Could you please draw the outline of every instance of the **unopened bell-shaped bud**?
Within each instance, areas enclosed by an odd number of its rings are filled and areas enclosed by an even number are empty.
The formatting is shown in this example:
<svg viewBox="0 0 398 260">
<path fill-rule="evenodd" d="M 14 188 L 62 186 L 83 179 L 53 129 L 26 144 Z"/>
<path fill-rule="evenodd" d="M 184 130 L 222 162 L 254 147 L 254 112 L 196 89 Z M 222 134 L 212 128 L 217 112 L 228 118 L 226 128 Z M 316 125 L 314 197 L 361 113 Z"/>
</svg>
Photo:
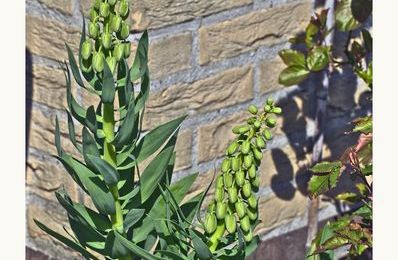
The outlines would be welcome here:
<svg viewBox="0 0 398 260">
<path fill-rule="evenodd" d="M 124 45 L 121 43 L 120 43 L 116 45 L 113 51 L 113 56 L 117 59 L 115 60 L 120 61 L 124 56 Z"/>
<path fill-rule="evenodd" d="M 95 52 L 93 55 L 93 69 L 97 72 L 102 72 L 104 68 L 104 63 L 105 61 L 104 54 L 100 52 Z"/>
<path fill-rule="evenodd" d="M 248 108 L 248 110 L 251 114 L 256 115 L 258 111 L 257 107 L 254 105 L 250 105 Z"/>
<path fill-rule="evenodd" d="M 108 0 L 108 4 L 111 6 L 114 6 L 116 4 L 117 0 Z"/>
<path fill-rule="evenodd" d="M 127 1 L 123 0 L 120 2 L 119 13 L 123 18 L 124 19 L 126 19 L 128 15 L 129 11 L 129 7 Z"/>
<path fill-rule="evenodd" d="M 112 41 L 112 35 L 109 33 L 103 33 L 102 36 L 101 41 L 102 39 L 102 45 L 105 49 L 109 49 L 111 47 Z"/>
<path fill-rule="evenodd" d="M 124 43 L 124 58 L 126 59 L 130 56 L 131 50 L 131 42 L 126 42 L 128 43 Z"/>
<path fill-rule="evenodd" d="M 100 28 L 99 25 L 99 24 L 91 22 L 89 24 L 88 32 L 89 30 L 89 35 L 91 38 L 96 39 L 98 37 Z"/>
<path fill-rule="evenodd" d="M 110 57 L 112 56 L 108 57 L 107 56 L 106 61 L 112 73 L 114 72 L 116 67 L 117 61 L 115 57 Z"/>
<path fill-rule="evenodd" d="M 121 26 L 120 30 L 117 35 L 120 40 L 124 40 L 128 38 L 130 32 L 130 28 L 129 24 L 123 21 L 121 22 Z"/>
<path fill-rule="evenodd" d="M 95 0 L 94 3 L 94 8 L 98 11 L 102 2 L 102 0 Z"/>
<path fill-rule="evenodd" d="M 82 47 L 81 54 L 83 59 L 85 60 L 89 59 L 90 55 L 91 57 L 92 51 L 92 44 L 90 40 L 85 40 L 82 45 Z"/>
<path fill-rule="evenodd" d="M 110 7 L 108 3 L 104 2 L 105 3 L 101 3 L 100 6 L 99 14 L 103 17 L 105 18 L 109 16 L 110 12 Z"/>
<path fill-rule="evenodd" d="M 112 31 L 117 32 L 119 31 L 121 27 L 122 21 L 121 17 L 118 15 L 114 15 L 111 20 L 111 27 Z"/>
<path fill-rule="evenodd" d="M 98 12 L 93 8 L 91 8 L 89 12 L 89 18 L 91 22 L 95 22 L 95 20 L 96 20 L 98 16 Z"/>
</svg>

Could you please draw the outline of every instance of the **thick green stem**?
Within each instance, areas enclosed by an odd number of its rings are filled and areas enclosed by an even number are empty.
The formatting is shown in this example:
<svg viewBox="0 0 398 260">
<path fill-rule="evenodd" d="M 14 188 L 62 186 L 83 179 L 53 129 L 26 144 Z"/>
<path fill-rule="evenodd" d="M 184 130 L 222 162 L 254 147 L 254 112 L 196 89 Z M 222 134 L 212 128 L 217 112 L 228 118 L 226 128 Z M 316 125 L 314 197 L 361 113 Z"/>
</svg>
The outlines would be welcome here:
<svg viewBox="0 0 398 260">
<path fill-rule="evenodd" d="M 104 160 L 111 164 L 111 165 L 116 166 L 116 151 L 114 146 L 111 142 L 114 137 L 114 131 L 115 125 L 113 104 L 104 104 L 103 119 L 103 129 L 105 136 L 103 151 L 104 151 Z M 114 199 L 116 212 L 111 215 L 112 228 L 118 232 L 124 235 L 123 224 L 123 218 L 121 205 L 119 199 L 119 192 L 116 184 L 115 186 L 109 187 L 111 192 Z M 132 259 L 130 255 L 120 258 L 120 260 L 127 260 Z"/>
<path fill-rule="evenodd" d="M 224 234 L 225 230 L 225 227 L 224 220 L 218 220 L 218 222 L 217 227 L 215 231 L 211 236 L 208 243 L 209 249 L 213 254 L 216 250 L 220 240 Z"/>
</svg>

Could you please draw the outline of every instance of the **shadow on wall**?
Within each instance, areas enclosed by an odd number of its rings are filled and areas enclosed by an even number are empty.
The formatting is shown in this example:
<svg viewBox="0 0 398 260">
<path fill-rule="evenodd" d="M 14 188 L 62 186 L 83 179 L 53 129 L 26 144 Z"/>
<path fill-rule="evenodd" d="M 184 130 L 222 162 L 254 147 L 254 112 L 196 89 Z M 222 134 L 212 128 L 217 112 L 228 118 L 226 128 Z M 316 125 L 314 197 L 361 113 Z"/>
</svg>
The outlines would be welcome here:
<svg viewBox="0 0 398 260">
<path fill-rule="evenodd" d="M 28 156 L 29 138 L 29 134 L 31 123 L 32 100 L 33 94 L 33 84 L 32 63 L 32 55 L 29 49 L 27 48 L 26 47 L 25 54 L 25 80 L 26 78 L 25 87 L 25 140 L 25 163 L 27 160 Z"/>
</svg>

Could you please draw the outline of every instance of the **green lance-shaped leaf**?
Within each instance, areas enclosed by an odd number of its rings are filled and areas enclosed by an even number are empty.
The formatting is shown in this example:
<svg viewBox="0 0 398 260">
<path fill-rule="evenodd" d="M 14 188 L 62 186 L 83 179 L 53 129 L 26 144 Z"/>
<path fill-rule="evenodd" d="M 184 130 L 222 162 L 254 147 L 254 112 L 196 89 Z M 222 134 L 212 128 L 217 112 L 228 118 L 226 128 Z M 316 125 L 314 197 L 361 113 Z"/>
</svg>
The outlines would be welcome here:
<svg viewBox="0 0 398 260">
<path fill-rule="evenodd" d="M 190 229 L 189 231 L 190 235 L 191 240 L 192 238 L 192 243 L 195 250 L 196 254 L 199 259 L 203 259 L 205 260 L 214 258 L 213 257 L 213 256 L 205 242 L 203 242 L 201 238 L 195 233 L 195 230 Z"/>
<path fill-rule="evenodd" d="M 55 124 L 55 135 L 54 133 L 55 139 L 55 143 L 57 152 L 59 156 L 62 156 L 63 151 L 62 150 L 61 146 L 60 133 L 59 122 L 58 117 L 56 117 Z"/>
<path fill-rule="evenodd" d="M 100 153 L 98 149 L 97 144 L 95 140 L 86 127 L 83 127 L 82 133 L 83 149 L 83 156 L 87 165 L 88 166 L 93 169 L 95 169 L 95 167 L 94 165 L 88 157 L 88 155 L 92 155 L 98 157 L 100 157 Z"/>
<path fill-rule="evenodd" d="M 147 70 L 141 78 L 141 83 L 140 87 L 141 89 L 139 93 L 136 98 L 136 113 L 137 113 L 143 109 L 145 105 L 145 103 L 149 96 L 150 82 L 149 73 Z"/>
<path fill-rule="evenodd" d="M 72 116 L 82 124 L 85 125 L 86 111 L 80 104 L 79 105 L 73 96 L 72 93 L 71 88 L 70 73 L 68 65 L 65 63 L 66 68 L 66 72 L 65 76 L 67 85 L 67 104 Z"/>
<path fill-rule="evenodd" d="M 115 84 L 114 80 L 113 75 L 106 61 L 104 64 L 103 87 L 102 90 L 101 101 L 105 104 L 113 104 L 115 95 Z"/>
<path fill-rule="evenodd" d="M 187 116 L 183 116 L 176 119 L 170 121 L 162 125 L 155 128 L 142 138 L 136 148 L 134 149 L 133 154 L 136 159 L 136 163 L 139 163 L 143 161 L 153 154 L 163 145 L 165 141 L 171 137 L 180 126 L 182 122 Z"/>
<path fill-rule="evenodd" d="M 95 106 L 89 106 L 86 112 L 85 124 L 90 131 L 94 134 L 98 133 L 97 132 L 97 126 L 96 113 L 94 107 Z"/>
<path fill-rule="evenodd" d="M 142 175 L 140 180 L 140 184 L 141 202 L 143 203 L 150 197 L 153 192 L 157 187 L 157 183 L 162 179 L 166 171 L 169 162 L 174 150 L 175 140 L 173 141 L 171 140 L 166 146 L 149 164 L 145 169 Z"/>
<path fill-rule="evenodd" d="M 298 84 L 308 77 L 308 76 L 310 72 L 305 67 L 293 65 L 295 66 L 290 66 L 286 68 L 280 73 L 279 78 L 279 83 L 285 86 L 289 86 L 293 85 Z"/>
<path fill-rule="evenodd" d="M 89 252 L 82 246 L 58 233 L 47 227 L 47 226 L 35 219 L 34 220 L 35 222 L 38 227 L 61 242 L 72 249 L 82 254 L 85 258 L 90 259 L 98 260 L 98 258 L 97 258 Z"/>
<path fill-rule="evenodd" d="M 130 250 L 125 247 L 120 241 L 119 239 L 116 239 L 115 234 L 116 231 L 112 230 L 108 233 L 105 244 L 105 253 L 111 257 L 111 258 L 116 259 L 120 258 L 129 254 Z"/>
<path fill-rule="evenodd" d="M 330 173 L 319 175 L 313 175 L 310 180 L 309 183 L 308 189 L 311 196 L 314 197 L 318 196 L 323 193 L 335 187 L 338 181 L 338 179 L 340 175 L 340 167 L 336 167 L 332 169 Z"/>
<path fill-rule="evenodd" d="M 145 30 L 142 35 L 138 43 L 136 53 L 132 67 L 130 70 L 130 77 L 133 82 L 137 80 L 144 75 L 144 74 L 147 70 L 148 52 L 148 46 L 149 42 L 148 37 L 148 32 Z"/>
<path fill-rule="evenodd" d="M 113 142 L 116 148 L 120 148 L 129 143 L 134 131 L 134 126 L 136 118 L 137 120 L 137 116 L 135 113 L 134 98 L 131 98 L 128 107 L 127 113 L 121 125 Z"/>
<path fill-rule="evenodd" d="M 126 215 L 124 221 L 124 230 L 127 230 L 131 228 L 135 224 L 139 221 L 140 221 L 143 216 L 144 216 L 145 210 L 146 209 L 131 209 Z"/>
<path fill-rule="evenodd" d="M 295 66 L 305 67 L 306 65 L 305 57 L 304 54 L 298 51 L 290 49 L 286 49 L 279 51 L 279 55 L 282 59 L 284 63 L 288 66 L 292 66 L 297 65 Z"/>
<path fill-rule="evenodd" d="M 70 156 L 65 153 L 61 157 L 57 157 L 63 164 L 67 170 L 71 170 L 73 175 L 77 176 L 79 180 L 82 184 L 85 191 L 87 191 L 93 201 L 94 204 L 99 211 L 104 214 L 115 214 L 115 206 L 112 194 L 110 192 L 103 181 L 93 172 L 88 168 L 77 160 Z"/>
<path fill-rule="evenodd" d="M 106 161 L 96 156 L 91 155 L 87 155 L 87 157 L 90 162 L 97 170 L 103 177 L 106 184 L 111 187 L 117 184 L 120 178 L 118 171 L 109 163 Z"/>
<path fill-rule="evenodd" d="M 141 248 L 137 245 L 132 242 L 131 242 L 125 238 L 120 234 L 116 232 L 114 233 L 115 237 L 118 241 L 135 255 L 147 260 L 162 260 L 164 259 L 153 255 L 149 252 Z"/>
<path fill-rule="evenodd" d="M 154 229 L 156 222 L 151 218 L 163 218 L 166 216 L 165 205 L 165 201 L 161 195 L 158 198 L 152 206 L 148 213 L 150 217 L 144 218 L 142 225 L 134 230 L 134 234 L 133 241 L 136 243 L 140 242 L 146 239 L 147 235 Z M 194 173 L 196 174 L 189 175 L 174 183 L 170 187 L 176 201 L 180 203 L 185 196 L 188 191 L 195 180 L 198 174 L 199 173 Z"/>
<path fill-rule="evenodd" d="M 80 153 L 82 153 L 82 149 L 81 145 L 78 144 L 76 140 L 76 134 L 73 120 L 72 116 L 68 110 L 66 110 L 68 118 L 68 128 L 69 138 L 74 146 L 77 148 Z"/>
<path fill-rule="evenodd" d="M 72 51 L 68 45 L 68 44 L 65 43 L 68 54 L 69 63 L 71 67 L 72 73 L 74 77 L 77 84 L 83 88 L 86 88 L 83 81 L 81 77 L 80 71 L 78 67 Z"/>
</svg>

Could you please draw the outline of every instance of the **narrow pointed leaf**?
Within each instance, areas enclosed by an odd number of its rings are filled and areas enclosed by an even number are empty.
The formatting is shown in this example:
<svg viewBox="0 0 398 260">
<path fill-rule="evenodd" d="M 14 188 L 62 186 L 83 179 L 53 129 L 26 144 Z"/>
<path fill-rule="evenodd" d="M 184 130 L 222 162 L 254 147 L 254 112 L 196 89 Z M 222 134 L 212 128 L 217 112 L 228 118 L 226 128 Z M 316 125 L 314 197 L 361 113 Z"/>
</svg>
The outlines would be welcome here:
<svg viewBox="0 0 398 260">
<path fill-rule="evenodd" d="M 113 142 L 116 147 L 120 148 L 129 143 L 133 132 L 134 130 L 133 125 L 134 127 L 134 123 L 137 118 L 137 114 L 135 114 L 135 112 L 134 99 L 132 98 L 129 103 L 127 112 L 126 117 L 125 117 Z"/>
<path fill-rule="evenodd" d="M 56 117 L 55 124 L 55 143 L 58 155 L 61 156 L 62 152 L 60 137 L 60 133 L 59 122 L 58 117 Z"/>
<path fill-rule="evenodd" d="M 72 73 L 78 85 L 84 88 L 85 88 L 84 83 L 81 77 L 80 71 L 78 67 L 72 51 L 68 45 L 68 44 L 65 43 L 68 55 L 69 63 L 71 67 Z"/>
<path fill-rule="evenodd" d="M 126 215 L 124 221 L 124 229 L 127 230 L 129 229 L 140 220 L 143 216 L 145 212 L 145 209 L 131 209 Z"/>
<path fill-rule="evenodd" d="M 161 151 L 156 157 L 145 169 L 141 177 L 140 184 L 141 190 L 140 188 L 141 194 L 141 202 L 143 203 L 150 197 L 153 192 L 157 187 L 156 184 L 163 178 L 167 168 L 170 159 L 173 153 L 174 145 L 170 145 Z"/>
<path fill-rule="evenodd" d="M 105 182 L 108 186 L 113 186 L 117 184 L 120 178 L 118 171 L 110 164 L 106 161 L 96 156 L 88 155 L 87 156 L 88 158 L 91 163 L 103 177 Z"/>
<path fill-rule="evenodd" d="M 200 238 L 194 231 L 190 230 L 190 234 L 195 251 L 199 259 L 203 259 L 205 260 L 214 258 L 208 247 Z"/>
<path fill-rule="evenodd" d="M 105 104 L 113 104 L 115 95 L 115 85 L 113 76 L 111 71 L 107 63 L 108 62 L 104 62 L 104 71 L 103 86 L 102 90 L 101 101 Z"/>
<path fill-rule="evenodd" d="M 148 50 L 148 46 L 149 42 L 148 37 L 148 32 L 145 30 L 142 35 L 138 43 L 136 54 L 134 60 L 133 65 L 130 71 L 130 77 L 133 82 L 139 79 L 147 70 Z"/>
<path fill-rule="evenodd" d="M 137 163 L 141 162 L 148 158 L 148 157 L 156 152 L 174 133 L 179 127 L 182 122 L 187 116 L 183 116 L 176 119 L 170 121 L 162 125 L 155 128 L 142 138 L 136 148 L 134 149 L 133 154 L 137 159 Z"/>
<path fill-rule="evenodd" d="M 96 113 L 94 107 L 95 106 L 91 106 L 87 109 L 85 121 L 87 127 L 92 133 L 96 134 L 97 130 L 97 126 Z"/>
<path fill-rule="evenodd" d="M 71 240 L 56 232 L 52 230 L 42 223 L 35 219 L 34 220 L 35 222 L 38 227 L 61 242 L 72 249 L 80 253 L 86 258 L 91 259 L 98 260 L 98 258 L 97 258 L 87 251 L 85 248 Z"/>
<path fill-rule="evenodd" d="M 72 116 L 68 110 L 66 110 L 68 118 L 68 127 L 69 137 L 72 143 L 80 153 L 82 153 L 82 149 L 81 145 L 77 143 L 76 138 L 76 134 L 73 120 Z"/>
<path fill-rule="evenodd" d="M 115 237 L 115 232 L 116 231 L 112 230 L 108 233 L 105 244 L 105 252 L 111 257 L 115 259 L 121 258 L 122 257 L 128 255 L 129 251 L 126 247 L 122 245 L 120 241 Z"/>
<path fill-rule="evenodd" d="M 135 244 L 131 242 L 118 233 L 116 232 L 114 233 L 117 240 L 121 242 L 120 243 L 128 249 L 135 255 L 147 260 L 161 260 L 164 259 L 153 255 L 149 252 L 141 248 Z"/>
</svg>

